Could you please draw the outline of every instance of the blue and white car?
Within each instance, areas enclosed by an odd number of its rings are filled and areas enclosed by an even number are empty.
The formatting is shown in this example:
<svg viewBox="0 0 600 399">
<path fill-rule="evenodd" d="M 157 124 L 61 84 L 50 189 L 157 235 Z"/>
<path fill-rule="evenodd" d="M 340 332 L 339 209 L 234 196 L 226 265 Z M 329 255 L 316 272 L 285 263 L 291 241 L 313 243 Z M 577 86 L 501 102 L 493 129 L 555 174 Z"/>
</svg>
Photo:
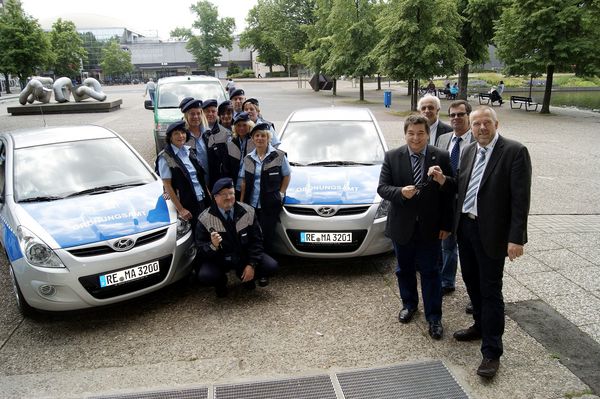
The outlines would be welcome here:
<svg viewBox="0 0 600 399">
<path fill-rule="evenodd" d="M 381 167 L 387 147 L 382 133 L 372 113 L 367 108 L 327 107 L 298 110 L 292 113 L 283 126 L 280 137 L 281 142 L 280 149 L 286 152 L 292 169 L 290 185 L 287 190 L 277 236 L 274 247 L 277 252 L 293 256 L 319 258 L 349 258 L 383 253 L 392 250 L 392 243 L 384 234 L 389 202 L 381 199 L 377 193 L 377 189 Z"/>
<path fill-rule="evenodd" d="M 75 126 L 24 130 L 0 133 L 0 216 L 2 224 L 0 239 L 7 256 L 18 307 L 24 315 L 32 314 L 34 309 L 57 311 L 79 309 L 115 303 L 159 289 L 187 275 L 191 269 L 195 251 L 189 224 L 178 219 L 174 206 L 163 198 L 162 182 L 138 153 L 117 134 L 105 128 L 96 126 Z"/>
</svg>

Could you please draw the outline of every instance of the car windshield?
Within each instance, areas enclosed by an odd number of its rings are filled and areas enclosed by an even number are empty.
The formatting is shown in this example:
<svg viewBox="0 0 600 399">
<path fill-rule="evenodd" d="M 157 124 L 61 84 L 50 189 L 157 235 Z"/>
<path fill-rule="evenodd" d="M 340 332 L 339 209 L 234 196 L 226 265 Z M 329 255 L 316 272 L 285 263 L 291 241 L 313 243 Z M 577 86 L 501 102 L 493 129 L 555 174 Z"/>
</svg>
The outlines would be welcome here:
<svg viewBox="0 0 600 399">
<path fill-rule="evenodd" d="M 282 133 L 280 149 L 286 152 L 289 160 L 292 165 L 302 166 L 311 165 L 333 166 L 359 164 L 382 164 L 384 155 L 384 149 L 374 123 L 370 121 L 304 121 L 300 122 L 290 122 Z"/>
<path fill-rule="evenodd" d="M 14 153 L 14 196 L 16 202 L 53 200 L 70 196 L 88 194 L 95 192 L 104 192 L 126 187 L 145 184 L 155 181 L 154 176 L 133 152 L 118 138 L 106 138 L 102 139 L 78 141 L 17 149 Z"/>
<path fill-rule="evenodd" d="M 168 83 L 160 84 L 158 92 L 158 108 L 178 108 L 180 101 L 186 97 L 192 97 L 196 99 L 206 100 L 207 99 L 216 99 L 220 103 L 226 100 L 222 86 L 218 82 L 206 81 L 181 81 L 183 82 Z"/>
</svg>

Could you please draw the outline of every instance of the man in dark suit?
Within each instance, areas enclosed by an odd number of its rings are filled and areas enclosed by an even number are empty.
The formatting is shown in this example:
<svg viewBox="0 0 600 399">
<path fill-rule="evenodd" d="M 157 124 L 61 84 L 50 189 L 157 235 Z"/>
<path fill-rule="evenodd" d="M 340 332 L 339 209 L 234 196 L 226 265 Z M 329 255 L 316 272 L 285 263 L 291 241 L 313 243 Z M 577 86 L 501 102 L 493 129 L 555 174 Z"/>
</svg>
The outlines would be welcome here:
<svg viewBox="0 0 600 399">
<path fill-rule="evenodd" d="M 387 218 L 386 235 L 392 239 L 398 263 L 396 273 L 402 304 L 398 319 L 402 323 L 408 323 L 416 313 L 419 301 L 417 289 L 416 270 L 420 272 L 422 293 L 426 320 L 429 324 L 429 334 L 434 339 L 441 339 L 443 335 L 441 282 L 438 261 L 440 250 L 440 240 L 448 237 L 452 224 L 452 196 L 440 190 L 438 183 L 430 182 L 424 172 L 430 167 L 437 164 L 445 174 L 451 174 L 451 169 L 448 152 L 427 144 L 429 140 L 429 128 L 426 117 L 411 114 L 404 122 L 405 139 L 407 144 L 401 147 L 387 152 L 382 167 L 377 191 L 382 198 L 391 202 L 391 208 Z"/>
<path fill-rule="evenodd" d="M 446 174 L 438 167 L 431 167 L 428 174 L 446 190 L 458 193 L 454 230 L 457 234 L 462 273 L 473 308 L 474 323 L 471 327 L 455 332 L 454 337 L 459 341 L 468 341 L 482 339 L 481 350 L 483 358 L 477 370 L 478 375 L 488 378 L 494 377 L 499 367 L 499 359 L 503 353 L 502 337 L 504 330 L 504 303 L 502 293 L 502 281 L 504 264 L 506 255 L 512 261 L 523 254 L 524 245 L 527 241 L 527 221 L 530 203 L 530 194 L 532 167 L 528 149 L 518 142 L 497 135 L 498 119 L 494 110 L 484 105 L 472 112 L 470 117 L 473 136 L 477 142 L 468 146 L 462 155 L 458 177 L 454 178 Z"/>
<path fill-rule="evenodd" d="M 438 139 L 441 135 L 452 131 L 453 130 L 451 126 L 439 120 L 439 114 L 441 107 L 440 99 L 436 96 L 427 93 L 425 96 L 421 97 L 417 105 L 418 110 L 420 111 L 421 115 L 427 118 L 430 132 L 429 145 L 436 145 Z"/>
<path fill-rule="evenodd" d="M 450 104 L 448 112 L 453 130 L 452 132 L 441 135 L 438 139 L 436 146 L 449 152 L 453 175 L 455 176 L 459 165 L 461 153 L 473 140 L 470 127 L 469 116 L 472 111 L 472 107 L 466 100 L 457 100 Z M 458 251 L 455 234 L 451 234 L 449 237 L 442 241 L 441 273 L 442 287 L 442 294 L 445 295 L 455 291 L 455 283 L 458 259 Z"/>
</svg>

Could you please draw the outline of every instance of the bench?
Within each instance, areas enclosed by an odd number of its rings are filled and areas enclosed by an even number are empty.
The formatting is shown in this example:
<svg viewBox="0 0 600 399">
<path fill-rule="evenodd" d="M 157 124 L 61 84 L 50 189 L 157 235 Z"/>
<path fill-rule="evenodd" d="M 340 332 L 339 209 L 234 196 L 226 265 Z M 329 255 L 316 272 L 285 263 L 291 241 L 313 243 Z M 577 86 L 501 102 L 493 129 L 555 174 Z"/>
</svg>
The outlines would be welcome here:
<svg viewBox="0 0 600 399">
<path fill-rule="evenodd" d="M 526 111 L 531 111 L 529 110 L 537 111 L 537 108 L 539 104 L 533 101 L 531 97 L 517 96 L 511 96 L 510 101 L 511 110 L 512 109 L 521 109 L 524 104 L 525 106 Z M 518 104 L 518 107 L 515 106 Z"/>
<path fill-rule="evenodd" d="M 484 105 L 483 104 L 494 106 L 494 101 L 492 101 L 492 98 L 490 93 L 480 93 L 482 92 L 478 93 L 478 100 L 480 105 Z M 502 103 L 499 101 L 497 100 L 495 101 L 499 103 L 496 105 L 500 106 Z M 484 102 L 485 100 L 485 104 Z"/>
</svg>

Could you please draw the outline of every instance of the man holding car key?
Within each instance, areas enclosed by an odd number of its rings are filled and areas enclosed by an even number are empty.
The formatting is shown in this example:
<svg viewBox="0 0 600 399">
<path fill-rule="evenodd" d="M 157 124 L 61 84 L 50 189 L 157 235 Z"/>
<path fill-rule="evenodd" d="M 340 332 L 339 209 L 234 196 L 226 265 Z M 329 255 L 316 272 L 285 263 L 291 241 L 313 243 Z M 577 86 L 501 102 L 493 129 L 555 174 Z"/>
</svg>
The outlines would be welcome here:
<svg viewBox="0 0 600 399">
<path fill-rule="evenodd" d="M 443 337 L 441 279 L 438 264 L 441 242 L 451 233 L 453 212 L 452 198 L 448 193 L 441 191 L 438 183 L 429 179 L 426 173 L 429 167 L 437 165 L 446 173 L 452 173 L 448 152 L 428 144 L 429 140 L 429 126 L 425 117 L 418 115 L 410 115 L 404 122 L 405 139 L 407 144 L 386 153 L 382 167 L 377 192 L 382 198 L 391 202 L 391 207 L 387 218 L 386 235 L 392 240 L 397 260 L 396 274 L 402 303 L 402 308 L 398 316 L 400 323 L 409 323 L 417 311 L 419 299 L 417 289 L 416 270 L 420 272 L 422 293 L 426 320 L 429 325 L 429 335 L 437 341 Z"/>
</svg>

